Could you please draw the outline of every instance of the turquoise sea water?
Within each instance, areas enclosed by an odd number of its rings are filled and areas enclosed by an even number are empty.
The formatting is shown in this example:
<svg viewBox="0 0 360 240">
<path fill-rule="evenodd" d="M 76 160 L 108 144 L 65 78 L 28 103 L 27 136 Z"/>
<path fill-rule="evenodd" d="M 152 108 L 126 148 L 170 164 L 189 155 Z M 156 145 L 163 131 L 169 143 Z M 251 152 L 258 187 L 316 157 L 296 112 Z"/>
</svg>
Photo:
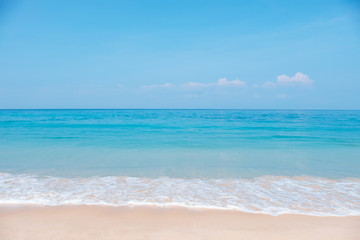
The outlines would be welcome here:
<svg viewBox="0 0 360 240">
<path fill-rule="evenodd" d="M 0 203 L 29 203 L 55 205 L 60 204 L 99 204 L 122 205 L 136 204 L 175 205 L 194 207 L 228 208 L 246 211 L 276 214 L 287 212 L 292 213 L 306 213 L 320 215 L 339 215 L 360 214 L 360 111 L 270 110 L 0 110 Z"/>
</svg>

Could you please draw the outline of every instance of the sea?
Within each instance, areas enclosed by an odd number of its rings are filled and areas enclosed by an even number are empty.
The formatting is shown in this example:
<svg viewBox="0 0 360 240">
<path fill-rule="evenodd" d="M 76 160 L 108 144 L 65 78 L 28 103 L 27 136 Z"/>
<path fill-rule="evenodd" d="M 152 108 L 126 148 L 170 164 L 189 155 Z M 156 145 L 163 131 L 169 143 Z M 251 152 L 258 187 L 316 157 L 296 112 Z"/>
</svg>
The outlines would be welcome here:
<svg viewBox="0 0 360 240">
<path fill-rule="evenodd" d="M 193 110 L 171 109 L 154 110 L 148 109 L 123 109 L 45 110 L 0 110 L 0 205 L 38 205 L 45 206 L 68 205 L 143 206 L 182 207 L 197 209 L 219 209 L 276 215 L 283 214 L 300 214 L 322 216 L 337 216 L 360 215 L 360 111 L 342 110 Z"/>
</svg>

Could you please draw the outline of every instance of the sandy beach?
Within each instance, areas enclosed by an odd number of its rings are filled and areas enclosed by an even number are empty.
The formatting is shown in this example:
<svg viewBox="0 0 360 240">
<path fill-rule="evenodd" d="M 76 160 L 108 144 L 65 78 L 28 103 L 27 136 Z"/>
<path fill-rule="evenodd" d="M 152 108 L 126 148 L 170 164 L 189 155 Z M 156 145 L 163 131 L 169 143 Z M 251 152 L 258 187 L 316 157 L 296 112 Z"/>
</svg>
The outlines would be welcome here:
<svg viewBox="0 0 360 240">
<path fill-rule="evenodd" d="M 56 239 L 161 239 L 269 239 L 359 239 L 360 233 L 360 216 L 336 217 L 320 217 L 300 215 L 286 215 L 274 216 L 259 214 L 252 214 L 233 211 L 209 210 L 192 210 L 177 208 L 132 207 L 70 206 L 60 207 L 0 207 L 0 240 L 25 239 L 29 240 Z"/>
</svg>

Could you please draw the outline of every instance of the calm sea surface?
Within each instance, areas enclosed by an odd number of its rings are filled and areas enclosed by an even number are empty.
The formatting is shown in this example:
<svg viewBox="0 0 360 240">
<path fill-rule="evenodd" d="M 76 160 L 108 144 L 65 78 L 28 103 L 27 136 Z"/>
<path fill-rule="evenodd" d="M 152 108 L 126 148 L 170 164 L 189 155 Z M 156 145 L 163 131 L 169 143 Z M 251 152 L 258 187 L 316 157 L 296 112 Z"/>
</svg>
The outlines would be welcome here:
<svg viewBox="0 0 360 240">
<path fill-rule="evenodd" d="M 51 205 L 63 204 L 158 205 L 236 209 L 249 212 L 282 213 L 306 213 L 318 215 L 360 215 L 360 111 L 240 110 L 0 110 L 0 203 L 29 203 Z"/>
</svg>

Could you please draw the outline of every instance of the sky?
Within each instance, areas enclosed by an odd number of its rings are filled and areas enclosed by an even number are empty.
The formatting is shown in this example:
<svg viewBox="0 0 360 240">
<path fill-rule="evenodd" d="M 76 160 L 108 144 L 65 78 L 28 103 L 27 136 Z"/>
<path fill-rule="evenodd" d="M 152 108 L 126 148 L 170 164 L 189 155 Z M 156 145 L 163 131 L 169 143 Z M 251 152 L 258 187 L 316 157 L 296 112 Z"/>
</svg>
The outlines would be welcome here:
<svg viewBox="0 0 360 240">
<path fill-rule="evenodd" d="M 215 1 L 129 0 L 79 1 L 65 0 L 60 1 L 34 0 L 0 0 L 0 109 L 27 108 L 214 108 L 261 109 L 360 109 L 360 2 L 355 0 L 293 1 L 268 0 L 256 1 L 227 0 Z"/>
</svg>

